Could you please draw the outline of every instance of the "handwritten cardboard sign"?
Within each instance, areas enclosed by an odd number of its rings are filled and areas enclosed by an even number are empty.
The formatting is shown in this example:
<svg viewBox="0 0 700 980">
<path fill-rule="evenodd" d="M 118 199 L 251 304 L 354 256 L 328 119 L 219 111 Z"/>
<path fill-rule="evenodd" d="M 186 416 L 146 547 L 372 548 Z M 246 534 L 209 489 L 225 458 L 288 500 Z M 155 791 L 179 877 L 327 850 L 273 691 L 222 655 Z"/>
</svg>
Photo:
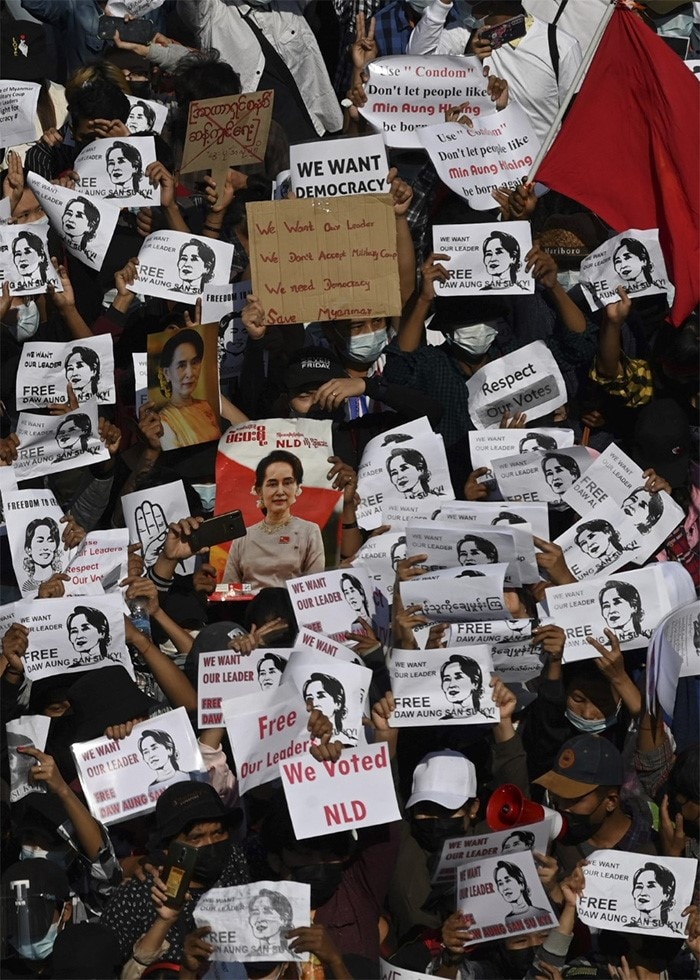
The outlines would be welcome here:
<svg viewBox="0 0 700 980">
<path fill-rule="evenodd" d="M 382 824 L 400 819 L 391 770 L 388 745 L 383 742 L 375 745 L 362 746 L 350 751 L 346 750 L 337 762 L 318 762 L 311 758 L 280 762 L 279 771 L 296 837 L 301 840 L 345 830 Z"/>
<path fill-rule="evenodd" d="M 386 179 L 389 169 L 384 141 L 381 135 L 376 134 L 368 136 L 329 141 L 314 141 L 290 146 L 291 187 L 297 198 L 314 198 L 353 194 L 386 193 Z"/>
<path fill-rule="evenodd" d="M 391 196 L 360 194 L 317 199 L 258 202 L 247 205 L 252 287 L 266 309 L 268 322 L 277 324 L 400 315 L 401 309 L 397 256 L 396 225 Z"/>
</svg>

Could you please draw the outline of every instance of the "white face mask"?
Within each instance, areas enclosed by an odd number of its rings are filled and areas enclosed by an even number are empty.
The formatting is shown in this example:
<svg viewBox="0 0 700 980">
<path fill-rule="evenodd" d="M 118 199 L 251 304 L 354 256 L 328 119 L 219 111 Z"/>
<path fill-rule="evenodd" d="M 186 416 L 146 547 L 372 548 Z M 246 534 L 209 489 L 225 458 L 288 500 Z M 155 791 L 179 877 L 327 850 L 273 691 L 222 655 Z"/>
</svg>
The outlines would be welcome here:
<svg viewBox="0 0 700 980">
<path fill-rule="evenodd" d="M 564 290 L 568 292 L 572 288 L 580 282 L 580 270 L 559 270 L 557 276 L 558 281 Z"/>
<path fill-rule="evenodd" d="M 448 339 L 454 344 L 459 347 L 472 357 L 483 355 L 488 351 L 498 333 L 494 326 L 501 321 L 489 321 L 458 328 L 454 330 Z"/>
<path fill-rule="evenodd" d="M 32 300 L 26 303 L 22 303 L 17 309 L 17 320 L 15 328 L 15 333 L 18 341 L 24 341 L 29 339 L 34 336 L 39 326 L 40 320 L 40 313 L 37 304 Z"/>
<path fill-rule="evenodd" d="M 213 512 L 215 503 L 216 489 L 216 484 L 193 484 L 193 487 L 199 495 L 204 510 L 208 512 Z"/>
<path fill-rule="evenodd" d="M 388 335 L 387 328 L 385 327 L 378 330 L 349 337 L 347 341 L 347 348 L 348 352 L 353 359 L 362 363 L 372 363 L 378 358 L 388 343 Z"/>
</svg>

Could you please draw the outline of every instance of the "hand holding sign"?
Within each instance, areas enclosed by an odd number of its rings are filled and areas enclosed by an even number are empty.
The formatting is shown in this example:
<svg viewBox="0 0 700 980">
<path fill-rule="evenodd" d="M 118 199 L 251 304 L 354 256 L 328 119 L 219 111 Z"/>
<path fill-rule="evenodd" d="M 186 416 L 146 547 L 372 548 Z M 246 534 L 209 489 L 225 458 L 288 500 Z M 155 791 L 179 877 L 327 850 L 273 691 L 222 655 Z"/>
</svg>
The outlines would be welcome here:
<svg viewBox="0 0 700 980">
<path fill-rule="evenodd" d="M 61 793 L 64 787 L 68 790 L 67 785 L 60 772 L 53 757 L 35 748 L 19 746 L 17 750 L 25 756 L 29 756 L 37 760 L 29 772 L 30 781 L 42 784 L 51 792 L 57 794 Z"/>
</svg>

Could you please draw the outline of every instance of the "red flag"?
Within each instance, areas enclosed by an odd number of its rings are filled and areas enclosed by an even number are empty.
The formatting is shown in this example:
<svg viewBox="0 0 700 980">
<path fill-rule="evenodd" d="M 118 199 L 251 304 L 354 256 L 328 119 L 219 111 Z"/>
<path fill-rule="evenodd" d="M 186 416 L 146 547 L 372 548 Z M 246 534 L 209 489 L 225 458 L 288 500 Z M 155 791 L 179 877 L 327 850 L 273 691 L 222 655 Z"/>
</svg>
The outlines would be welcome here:
<svg viewBox="0 0 700 980">
<path fill-rule="evenodd" d="M 670 318 L 678 326 L 700 300 L 700 252 L 699 241 L 700 201 L 700 86 L 696 77 L 656 34 L 629 10 L 617 8 L 611 18 L 578 95 L 562 127 L 537 172 L 536 180 L 584 204 L 616 230 L 659 228 L 660 242 L 676 292 Z"/>
</svg>

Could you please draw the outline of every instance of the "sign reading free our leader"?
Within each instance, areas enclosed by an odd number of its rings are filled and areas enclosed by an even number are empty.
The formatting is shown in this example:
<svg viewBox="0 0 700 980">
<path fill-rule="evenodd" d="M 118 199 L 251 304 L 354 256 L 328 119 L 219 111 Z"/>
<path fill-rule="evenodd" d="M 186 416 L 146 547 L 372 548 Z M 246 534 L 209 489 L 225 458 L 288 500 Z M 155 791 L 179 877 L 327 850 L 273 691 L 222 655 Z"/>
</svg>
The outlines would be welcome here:
<svg viewBox="0 0 700 980">
<path fill-rule="evenodd" d="M 526 412 L 529 421 L 542 417 L 565 404 L 567 399 L 566 385 L 556 361 L 544 342 L 538 340 L 512 353 L 487 363 L 467 381 L 469 396 L 469 413 L 472 421 L 477 429 L 498 427 L 505 411 L 512 414 Z"/>
</svg>

